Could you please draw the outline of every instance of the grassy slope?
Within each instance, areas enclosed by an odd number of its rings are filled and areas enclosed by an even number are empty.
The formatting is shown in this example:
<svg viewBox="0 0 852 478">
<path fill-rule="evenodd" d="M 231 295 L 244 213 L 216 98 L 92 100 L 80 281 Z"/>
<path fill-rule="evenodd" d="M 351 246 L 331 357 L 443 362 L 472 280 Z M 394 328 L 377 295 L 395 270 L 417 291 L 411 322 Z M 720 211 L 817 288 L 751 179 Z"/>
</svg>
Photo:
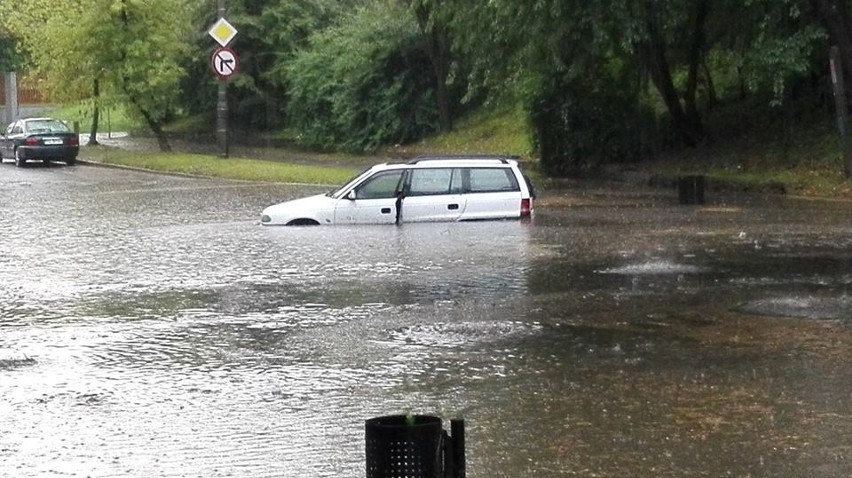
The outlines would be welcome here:
<svg viewBox="0 0 852 478">
<path fill-rule="evenodd" d="M 750 131 L 725 131 L 723 126 L 711 125 L 709 129 L 725 139 L 716 138 L 697 148 L 660 154 L 655 160 L 618 167 L 641 171 L 640 177 L 657 177 L 669 182 L 678 176 L 688 174 L 704 174 L 711 186 L 756 191 L 779 191 L 806 196 L 852 197 L 852 181 L 843 177 L 843 165 L 836 134 L 830 117 L 800 120 L 792 126 L 759 126 Z M 81 159 L 180 173 L 251 180 L 339 184 L 366 164 L 427 153 L 494 153 L 520 156 L 535 175 L 529 131 L 522 112 L 518 109 L 502 108 L 482 111 L 458 122 L 453 132 L 428 138 L 416 144 L 388 147 L 373 157 L 316 154 L 270 147 L 272 154 L 248 153 L 245 157 L 258 158 L 276 157 L 277 161 L 224 161 L 212 156 L 180 154 L 116 152 L 107 148 L 85 147 Z M 63 119 L 80 121 L 84 131 L 90 120 L 84 108 L 67 107 L 52 114 Z M 110 114 L 112 131 L 134 130 L 133 122 L 119 111 L 113 110 Z"/>
<path fill-rule="evenodd" d="M 428 153 L 436 153 L 449 154 L 456 153 L 479 154 L 501 154 L 517 156 L 527 160 L 531 159 L 532 147 L 530 140 L 530 133 L 521 109 L 504 108 L 481 111 L 457 122 L 454 131 L 428 138 L 418 143 L 402 146 L 389 147 L 386 151 L 388 155 L 404 157 Z"/>
<path fill-rule="evenodd" d="M 844 166 L 840 150 L 840 142 L 830 118 L 818 118 L 810 122 L 803 121 L 791 126 L 776 128 L 769 127 L 756 131 L 741 133 L 723 140 L 718 139 L 696 148 L 662 154 L 656 159 L 637 167 L 661 177 L 670 178 L 686 174 L 704 174 L 712 184 L 727 188 L 749 191 L 783 192 L 802 196 L 852 197 L 852 182 L 843 175 Z"/>
</svg>

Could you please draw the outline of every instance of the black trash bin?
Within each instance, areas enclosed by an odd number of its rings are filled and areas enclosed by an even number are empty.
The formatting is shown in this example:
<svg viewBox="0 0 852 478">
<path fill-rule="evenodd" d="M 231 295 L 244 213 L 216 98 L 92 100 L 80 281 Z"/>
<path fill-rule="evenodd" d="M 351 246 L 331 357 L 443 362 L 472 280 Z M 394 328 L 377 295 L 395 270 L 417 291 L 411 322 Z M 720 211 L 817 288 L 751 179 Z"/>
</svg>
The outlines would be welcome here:
<svg viewBox="0 0 852 478">
<path fill-rule="evenodd" d="M 365 424 L 366 448 L 366 478 L 443 478 L 443 437 L 444 433 L 441 418 L 425 415 L 393 415 L 368 419 Z"/>
<path fill-rule="evenodd" d="M 704 193 L 705 187 L 705 181 L 704 176 L 698 175 L 693 175 L 689 176 L 683 176 L 678 179 L 678 184 L 679 200 L 680 204 L 691 205 L 702 205 L 705 201 Z"/>
</svg>

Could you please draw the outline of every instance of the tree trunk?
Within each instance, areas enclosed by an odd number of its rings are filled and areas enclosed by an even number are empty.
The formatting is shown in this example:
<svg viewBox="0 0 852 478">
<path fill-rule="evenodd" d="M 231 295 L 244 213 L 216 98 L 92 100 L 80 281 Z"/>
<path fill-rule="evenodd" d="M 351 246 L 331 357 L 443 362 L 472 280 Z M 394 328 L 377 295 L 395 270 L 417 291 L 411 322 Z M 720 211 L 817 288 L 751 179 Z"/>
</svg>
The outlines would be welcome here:
<svg viewBox="0 0 852 478">
<path fill-rule="evenodd" d="M 159 122 L 154 120 L 146 111 L 142 110 L 142 114 L 149 127 L 156 137 L 160 151 L 165 152 L 170 152 L 171 148 L 166 135 L 162 128 L 162 124 Z"/>
<path fill-rule="evenodd" d="M 708 65 L 707 66 L 706 59 L 702 63 L 703 76 L 706 82 L 707 92 L 707 111 L 710 111 L 713 107 L 717 105 L 718 101 L 716 95 L 715 86 L 713 80 L 712 74 Z"/>
<path fill-rule="evenodd" d="M 170 152 L 171 148 L 166 135 L 162 128 L 162 124 L 158 121 L 154 119 L 152 115 L 142 107 L 131 97 L 130 101 L 141 114 L 146 122 L 146 123 L 157 139 L 159 149 L 163 152 Z"/>
<path fill-rule="evenodd" d="M 662 35 L 654 8 L 653 2 L 646 2 L 645 20 L 648 38 L 645 42 L 639 45 L 639 51 L 653 82 L 669 112 L 676 130 L 686 146 L 695 146 L 701 132 L 696 129 L 701 123 L 692 123 L 687 117 L 682 106 L 672 78 L 671 71 L 665 52 L 665 41 Z"/>
<path fill-rule="evenodd" d="M 97 133 L 99 126 L 99 100 L 100 84 L 99 79 L 95 79 L 93 83 L 93 118 L 89 137 L 87 145 L 98 145 L 97 137 Z"/>
<path fill-rule="evenodd" d="M 450 103 L 447 81 L 447 69 L 444 63 L 440 60 L 432 60 L 433 69 L 436 79 L 436 100 L 438 104 L 439 117 L 440 127 L 442 132 L 450 132 L 453 128 L 453 120 Z"/>
<path fill-rule="evenodd" d="M 837 47 L 837 52 L 840 58 L 842 76 L 847 79 L 852 78 L 852 18 L 845 0 L 808 0 L 811 6 L 831 36 L 832 41 Z M 842 133 L 844 163 L 844 173 L 847 178 L 852 177 L 852 154 L 848 128 L 846 132 Z M 848 103 L 852 97 L 852 81 L 846 80 L 840 93 L 845 93 L 845 102 L 841 97 L 838 107 L 847 109 L 837 113 L 848 118 Z"/>
<path fill-rule="evenodd" d="M 435 81 L 437 108 L 438 106 L 440 128 L 442 132 L 452 131 L 453 126 L 453 119 L 447 83 L 447 77 L 449 69 L 449 56 L 445 34 L 438 26 L 430 26 L 430 12 L 427 6 L 421 3 L 415 7 L 415 14 L 421 34 L 423 48 L 430 61 Z"/>
<path fill-rule="evenodd" d="M 705 42 L 705 25 L 709 7 L 708 0 L 697 0 L 696 5 L 695 16 L 688 62 L 688 74 L 684 99 L 686 120 L 694 132 L 700 135 L 702 131 L 701 121 L 697 106 L 697 87 L 700 68 L 704 54 Z"/>
</svg>

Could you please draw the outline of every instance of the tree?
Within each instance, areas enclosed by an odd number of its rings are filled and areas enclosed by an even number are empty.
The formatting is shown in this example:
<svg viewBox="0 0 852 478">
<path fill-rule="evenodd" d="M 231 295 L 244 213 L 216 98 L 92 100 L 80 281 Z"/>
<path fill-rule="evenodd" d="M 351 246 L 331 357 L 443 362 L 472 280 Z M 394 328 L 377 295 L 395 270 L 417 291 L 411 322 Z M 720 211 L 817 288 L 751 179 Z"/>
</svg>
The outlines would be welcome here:
<svg viewBox="0 0 852 478">
<path fill-rule="evenodd" d="M 17 42 L 10 32 L 5 29 L 0 24 L 0 73 L 10 71 L 14 71 L 16 65 L 20 61 L 17 54 L 16 47 Z"/>
<path fill-rule="evenodd" d="M 92 13 L 97 7 L 95 0 L 84 0 L 79 2 L 72 2 L 59 9 L 63 14 L 45 15 L 43 26 L 32 31 L 28 38 L 28 44 L 31 57 L 38 73 L 45 79 L 43 83 L 50 92 L 50 97 L 59 102 L 76 102 L 86 99 L 93 109 L 93 119 L 90 129 L 89 144 L 96 144 L 100 103 L 100 83 L 102 79 L 97 54 L 81 55 L 75 51 L 78 47 L 86 51 L 98 51 L 97 46 L 88 35 L 97 19 Z M 42 45 L 52 45 L 52 48 L 43 48 Z"/>
<path fill-rule="evenodd" d="M 98 0 L 108 2 L 108 16 L 102 24 L 99 38 L 105 38 L 112 34 L 111 46 L 106 56 L 116 60 L 117 69 L 103 71 L 110 84 L 115 86 L 121 98 L 140 116 L 155 135 L 161 150 L 169 152 L 170 146 L 162 127 L 165 120 L 174 112 L 178 103 L 180 78 L 186 73 L 182 66 L 188 51 L 186 39 L 190 34 L 194 10 L 191 5 L 183 1 L 167 0 Z M 100 65 L 106 68 L 110 63 Z"/>
<path fill-rule="evenodd" d="M 417 23 L 420 34 L 422 48 L 429 60 L 435 83 L 435 91 L 441 131 L 446 132 L 452 130 L 453 124 L 452 108 L 448 83 L 452 59 L 450 52 L 450 37 L 446 17 L 449 11 L 446 0 L 403 0 L 412 11 Z"/>
<path fill-rule="evenodd" d="M 49 9 L 46 0 L 28 0 L 24 3 L 12 2 L 0 2 L 0 66 L 7 69 L 24 67 L 28 60 L 26 44 L 28 38 L 27 34 L 42 25 L 47 17 Z M 57 0 L 61 8 L 63 0 Z M 32 1 L 33 5 L 28 4 Z"/>
<path fill-rule="evenodd" d="M 104 97 L 114 102 L 127 105 L 130 112 L 141 118 L 155 135 L 162 150 L 171 149 L 161 125 L 175 110 L 180 93 L 179 86 L 188 49 L 185 40 L 190 34 L 197 7 L 190 0 L 21 0 L 13 21 L 23 36 L 23 47 L 29 54 L 33 65 L 58 99 L 69 101 L 90 98 L 96 112 Z M 97 115 L 94 115 L 93 131 L 97 130 Z"/>
<path fill-rule="evenodd" d="M 830 36 L 832 43 L 838 47 L 846 79 L 852 79 L 852 15 L 850 15 L 849 3 L 844 0 L 808 0 L 808 4 L 811 8 L 812 13 L 821 23 Z M 847 98 L 852 98 L 852 82 L 847 81 Z"/>
<path fill-rule="evenodd" d="M 340 16 L 366 0 L 273 0 L 267 1 L 229 0 L 227 18 L 240 32 L 231 45 L 240 55 L 240 74 L 230 80 L 229 93 L 235 104 L 232 114 L 248 129 L 270 129 L 280 127 L 285 123 L 288 116 L 286 108 L 289 87 L 287 75 L 287 67 L 298 51 L 306 46 L 311 35 L 334 24 Z M 206 63 L 196 70 L 190 80 L 195 85 L 186 92 L 191 95 L 195 92 L 205 94 L 205 98 L 194 98 L 196 111 L 210 104 L 207 93 L 208 88 L 197 87 L 212 82 L 209 67 Z M 209 51 L 210 37 L 200 39 L 199 51 Z M 203 21 L 208 23 L 201 28 L 206 28 L 216 19 L 204 16 Z"/>
<path fill-rule="evenodd" d="M 636 13 L 639 23 L 633 48 L 638 54 L 644 69 L 649 75 L 667 109 L 675 128 L 684 144 L 693 146 L 703 137 L 703 127 L 696 103 L 696 96 L 699 68 L 705 49 L 705 24 L 709 9 L 709 0 L 682 1 L 673 3 L 665 0 L 644 0 Z M 673 71 L 678 66 L 672 63 L 673 52 L 676 51 L 675 45 L 688 45 L 683 63 L 686 65 L 687 77 L 685 90 L 678 92 L 673 77 Z M 686 10 L 677 11 L 680 7 Z"/>
<path fill-rule="evenodd" d="M 532 3 L 509 0 L 445 0 L 444 8 L 451 8 L 453 50 L 472 63 L 471 85 L 492 97 L 505 92 L 516 95 L 528 106 L 538 144 L 564 155 L 555 162 L 568 162 L 562 170 L 576 170 L 572 165 L 588 164 L 588 159 L 568 156 L 611 150 L 618 160 L 625 151 L 654 151 L 660 145 L 694 145 L 706 138 L 702 94 L 706 105 L 731 91 L 731 85 L 738 85 L 738 102 L 747 96 L 770 98 L 767 104 L 782 104 L 787 91 L 814 69 L 822 31 L 800 13 L 805 0 L 603 0 L 592 2 L 577 0 L 538 0 Z M 630 147 L 608 148 L 614 140 L 606 122 L 619 117 L 632 127 L 647 128 L 639 135 L 615 135 L 620 141 L 642 141 Z M 839 0 L 807 0 L 823 7 L 838 31 L 846 14 L 846 3 Z M 661 129 L 656 120 L 648 121 L 646 108 L 661 112 L 674 136 Z M 589 98 L 619 103 L 597 106 Z M 559 145 L 561 141 L 578 141 L 583 138 L 583 144 Z M 571 132 L 558 133 L 556 126 L 572 127 Z M 633 114 L 644 120 L 634 124 Z M 544 138 L 548 133 L 559 137 Z M 588 121 L 572 120 L 587 117 Z"/>
<path fill-rule="evenodd" d="M 355 151 L 370 151 L 383 144 L 395 144 L 410 141 L 436 129 L 437 117 L 429 62 L 419 44 L 419 33 L 413 18 L 399 5 L 376 4 L 358 10 L 338 25 L 318 32 L 311 38 L 310 47 L 298 53 L 287 68 L 290 100 L 288 105 L 292 126 L 298 131 L 300 141 L 307 145 L 328 149 L 339 148 Z"/>
<path fill-rule="evenodd" d="M 458 40 L 454 49 L 472 61 L 471 83 L 491 96 L 515 96 L 526 106 L 533 129 L 534 141 L 546 170 L 555 174 L 577 175 L 587 171 L 603 161 L 636 159 L 648 152 L 657 129 L 655 118 L 640 104 L 644 91 L 640 57 L 634 53 L 635 44 L 648 38 L 643 23 L 633 15 L 627 2 L 585 2 L 581 0 L 543 0 L 535 2 L 516 2 L 508 0 L 479 1 L 470 6 L 457 0 L 453 34 Z"/>
</svg>

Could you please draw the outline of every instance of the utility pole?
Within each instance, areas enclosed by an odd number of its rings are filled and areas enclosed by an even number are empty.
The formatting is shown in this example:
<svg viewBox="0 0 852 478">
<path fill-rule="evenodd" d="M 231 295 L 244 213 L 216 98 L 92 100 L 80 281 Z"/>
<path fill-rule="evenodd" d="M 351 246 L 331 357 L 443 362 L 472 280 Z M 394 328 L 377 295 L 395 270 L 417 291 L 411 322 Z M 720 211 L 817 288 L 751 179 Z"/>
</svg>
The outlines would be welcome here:
<svg viewBox="0 0 852 478">
<path fill-rule="evenodd" d="M 226 158 L 229 156 L 228 147 L 228 112 L 227 89 L 227 78 L 219 78 L 218 83 L 217 116 L 217 123 L 216 130 L 219 155 L 222 158 Z M 217 14 L 220 19 L 225 18 L 226 9 L 225 0 L 217 0 L 218 4 Z"/>
<path fill-rule="evenodd" d="M 841 150 L 844 162 L 845 176 L 848 178 L 852 177 L 852 142 L 849 138 L 848 125 L 848 107 L 846 98 L 842 64 L 837 46 L 830 47 L 830 67 L 835 99 L 838 130 L 840 137 Z"/>
<path fill-rule="evenodd" d="M 0 118 L 5 123 L 11 123 L 16 120 L 19 113 L 17 82 L 17 76 L 16 72 L 8 72 L 4 74 L 5 88 L 5 118 Z"/>
</svg>

